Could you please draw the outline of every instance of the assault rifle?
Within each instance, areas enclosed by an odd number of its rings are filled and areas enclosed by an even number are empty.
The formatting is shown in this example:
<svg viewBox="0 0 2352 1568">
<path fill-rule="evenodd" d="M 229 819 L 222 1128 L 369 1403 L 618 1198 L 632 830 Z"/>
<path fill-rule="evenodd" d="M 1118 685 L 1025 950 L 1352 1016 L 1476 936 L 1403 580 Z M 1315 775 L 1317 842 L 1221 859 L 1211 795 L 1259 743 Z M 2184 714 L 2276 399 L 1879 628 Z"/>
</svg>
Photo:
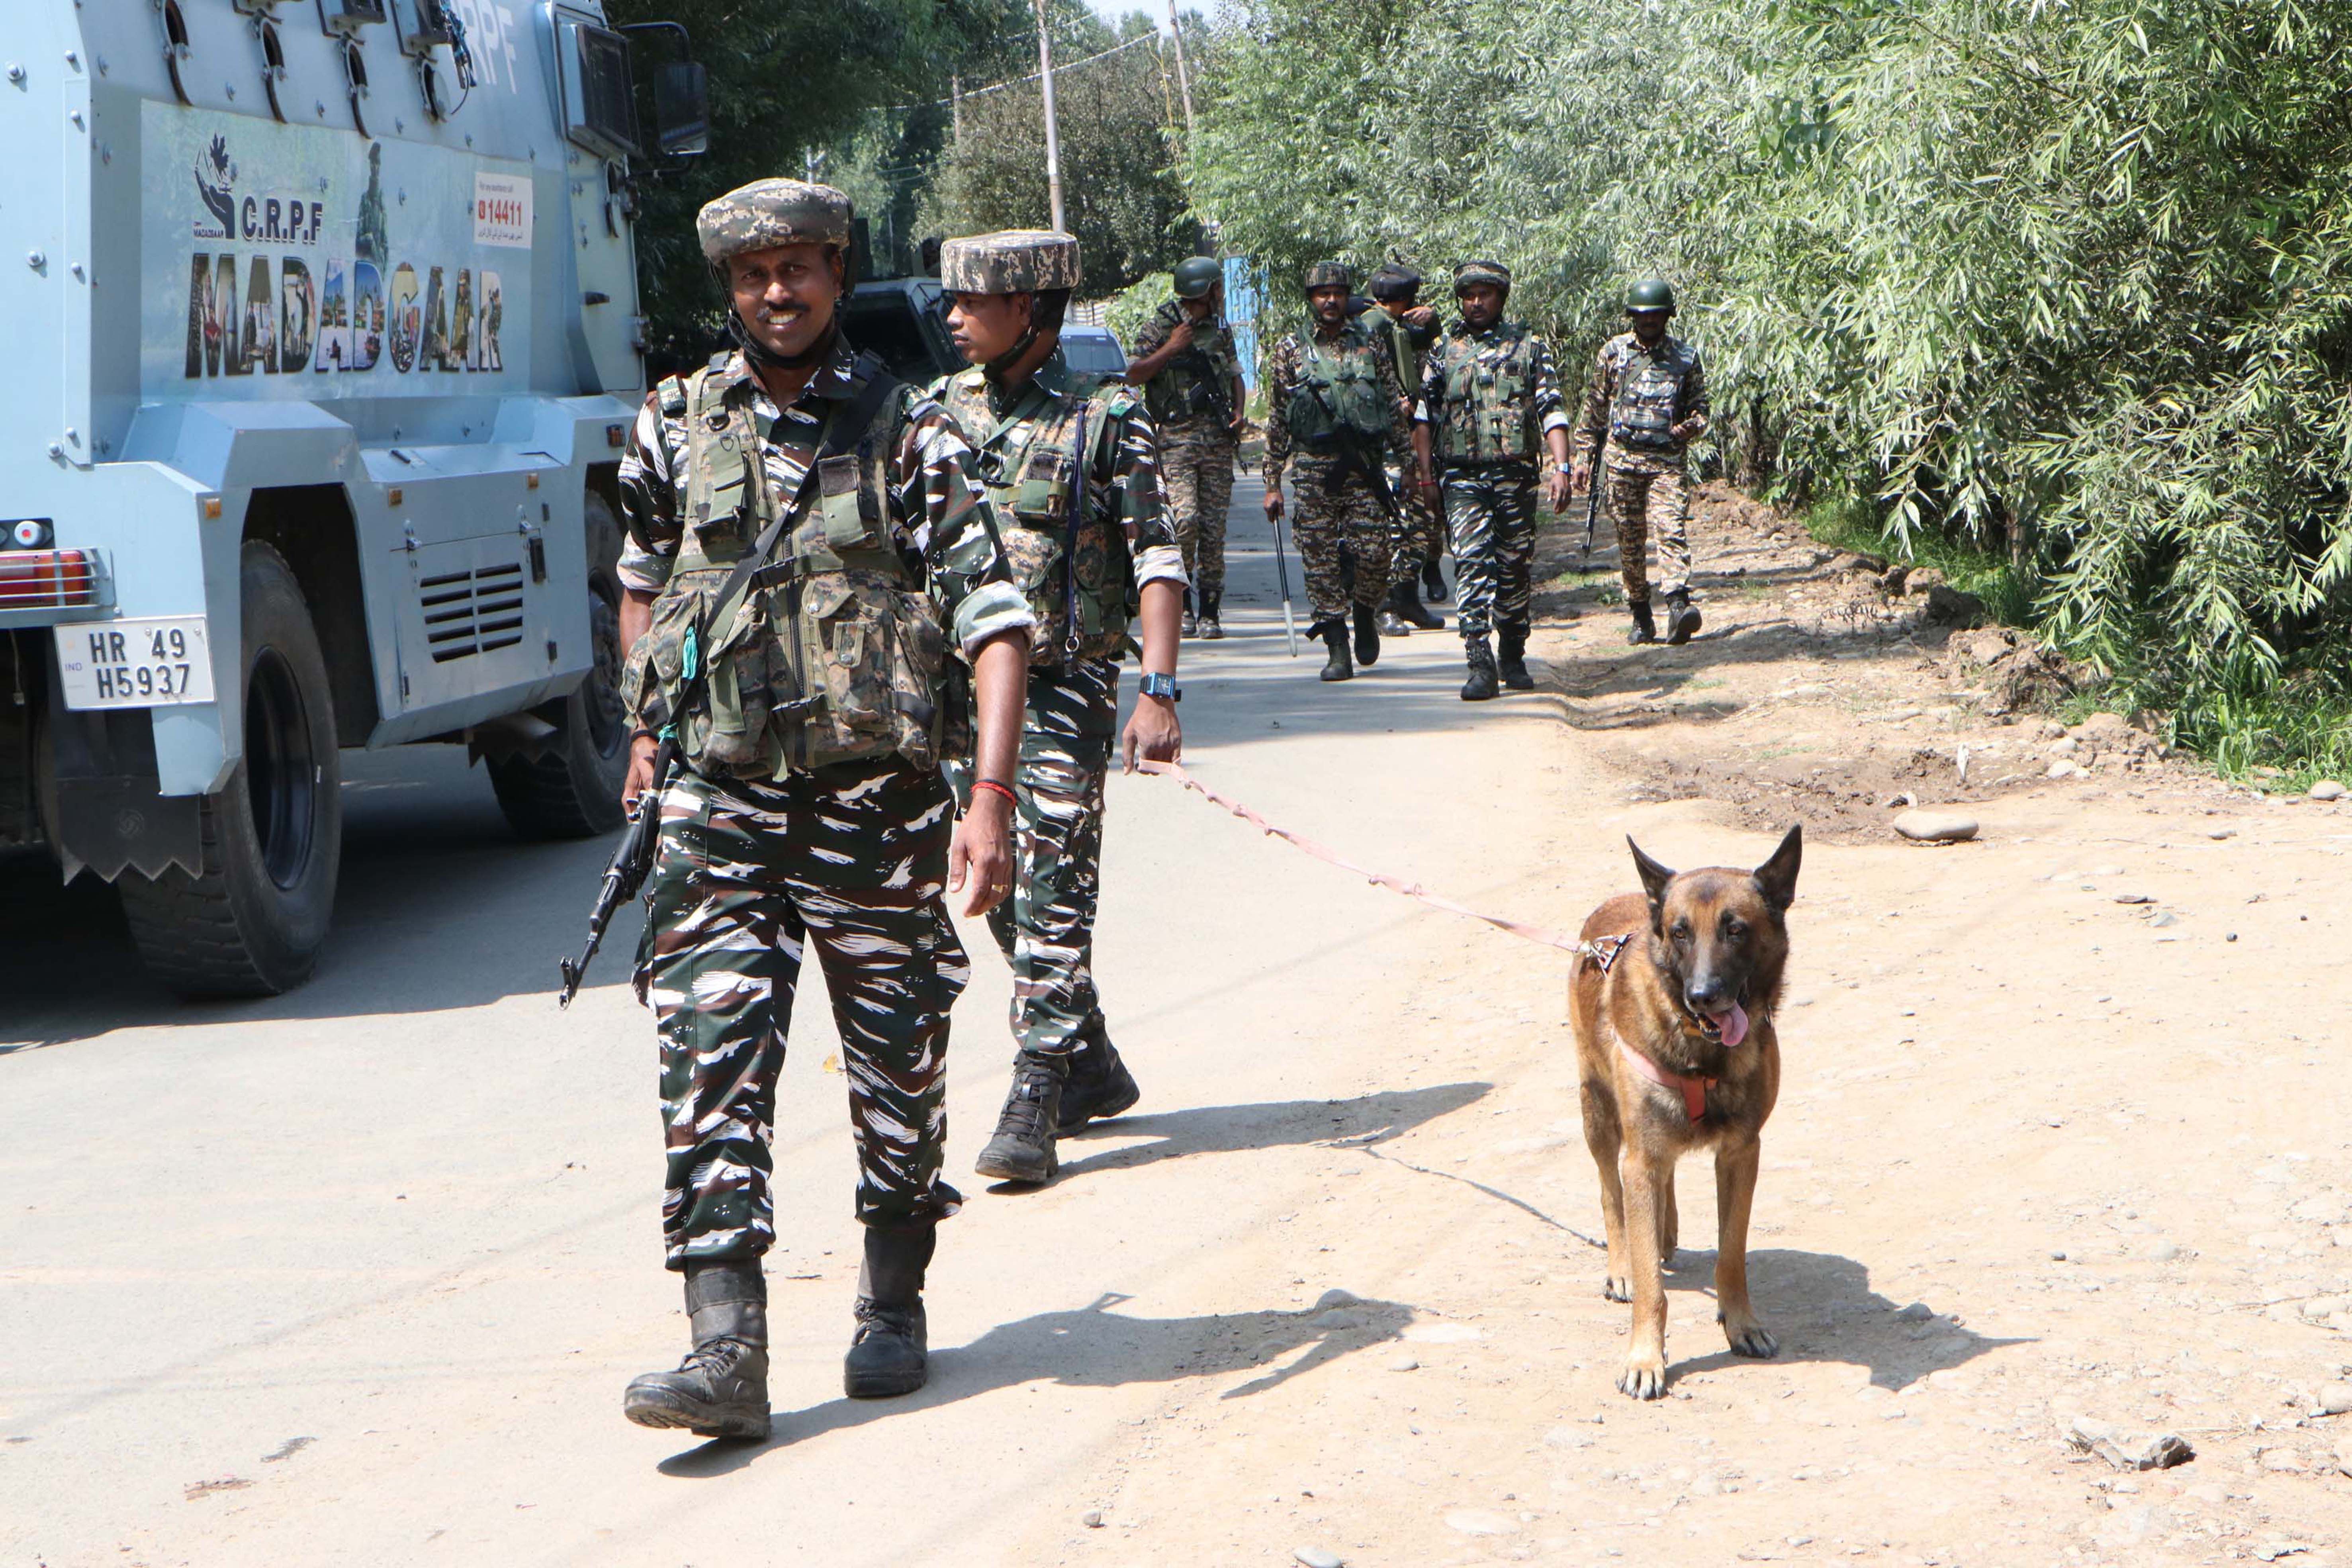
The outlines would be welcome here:
<svg viewBox="0 0 2352 1568">
<path fill-rule="evenodd" d="M 708 660 L 700 624 L 688 627 L 683 651 L 679 689 L 674 708 L 659 734 L 651 784 L 640 795 L 625 832 L 604 874 L 589 919 L 589 936 L 578 960 L 560 960 L 559 1007 L 569 1007 L 618 907 L 636 896 L 651 870 L 658 845 L 660 801 L 683 763 L 677 730 L 701 704 L 708 686 Z M 887 396 L 901 384 L 876 367 L 852 401 L 835 404 L 817 449 L 792 499 L 763 529 L 755 545 L 740 559 L 719 590 L 709 626 L 721 639 L 735 619 L 742 597 L 788 528 L 813 498 L 823 459 L 841 454 L 835 437 L 850 447 L 869 425 Z M 787 710 L 813 708 L 815 697 L 798 699 Z"/>
<path fill-rule="evenodd" d="M 654 782 L 640 795 L 627 828 L 605 870 L 589 920 L 589 937 L 578 960 L 559 959 L 562 983 L 559 994 L 559 1007 L 569 1007 L 600 947 L 610 921 L 622 903 L 635 896 L 650 871 L 658 839 L 659 800 L 679 760 L 674 724 L 661 737 L 654 765 Z"/>
</svg>

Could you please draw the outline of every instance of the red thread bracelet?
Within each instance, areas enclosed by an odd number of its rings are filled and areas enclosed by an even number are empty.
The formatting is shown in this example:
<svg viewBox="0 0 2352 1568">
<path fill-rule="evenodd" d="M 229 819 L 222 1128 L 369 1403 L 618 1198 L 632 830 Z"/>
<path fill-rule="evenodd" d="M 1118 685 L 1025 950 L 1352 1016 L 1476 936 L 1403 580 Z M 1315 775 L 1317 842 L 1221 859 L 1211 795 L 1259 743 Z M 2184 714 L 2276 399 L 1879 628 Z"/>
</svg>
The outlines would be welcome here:
<svg viewBox="0 0 2352 1568">
<path fill-rule="evenodd" d="M 999 781 L 989 779 L 976 779 L 971 786 L 974 792 L 988 790 L 1002 795 L 1009 804 L 1017 806 L 1017 797 L 1013 790 Z"/>
</svg>

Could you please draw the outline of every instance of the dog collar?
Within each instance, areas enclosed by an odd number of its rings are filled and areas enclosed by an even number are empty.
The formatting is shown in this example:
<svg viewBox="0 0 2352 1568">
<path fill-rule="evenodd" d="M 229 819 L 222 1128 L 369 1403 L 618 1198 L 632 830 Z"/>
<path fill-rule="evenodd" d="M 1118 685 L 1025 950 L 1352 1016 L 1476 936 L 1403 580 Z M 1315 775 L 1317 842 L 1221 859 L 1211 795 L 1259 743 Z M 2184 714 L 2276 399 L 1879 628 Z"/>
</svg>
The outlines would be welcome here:
<svg viewBox="0 0 2352 1568">
<path fill-rule="evenodd" d="M 1638 1072 L 1659 1085 L 1678 1090 L 1682 1097 L 1688 1120 L 1694 1126 L 1703 1121 L 1706 1113 L 1706 1095 L 1719 1080 L 1715 1078 L 1690 1077 L 1669 1072 L 1646 1056 L 1633 1048 L 1620 1037 L 1617 1043 L 1620 1052 Z"/>
</svg>

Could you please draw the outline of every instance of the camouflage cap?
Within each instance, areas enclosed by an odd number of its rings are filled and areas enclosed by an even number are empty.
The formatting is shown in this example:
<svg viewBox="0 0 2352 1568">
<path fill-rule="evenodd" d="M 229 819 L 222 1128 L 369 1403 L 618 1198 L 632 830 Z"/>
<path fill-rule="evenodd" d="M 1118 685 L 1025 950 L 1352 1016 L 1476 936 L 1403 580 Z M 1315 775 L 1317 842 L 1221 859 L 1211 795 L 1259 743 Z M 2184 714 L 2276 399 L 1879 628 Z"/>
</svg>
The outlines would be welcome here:
<svg viewBox="0 0 2352 1568">
<path fill-rule="evenodd" d="M 1305 269 L 1303 286 L 1308 292 L 1324 288 L 1351 289 L 1352 285 L 1349 269 L 1340 262 L 1326 260 L 1313 264 Z"/>
<path fill-rule="evenodd" d="M 1459 264 L 1454 270 L 1454 286 L 1457 294 L 1468 286 L 1481 284 L 1492 286 L 1506 290 L 1511 287 L 1512 276 L 1508 268 L 1500 262 L 1486 259 L 1469 261 Z"/>
<path fill-rule="evenodd" d="M 705 258 L 716 268 L 739 255 L 793 245 L 814 243 L 847 247 L 852 243 L 852 204 L 846 194 L 829 186 L 783 178 L 769 178 L 750 183 L 703 205 L 698 218 L 698 237 Z"/>
<path fill-rule="evenodd" d="M 1009 230 L 946 240 L 940 250 L 940 284 L 947 292 L 998 295 L 1076 289 L 1081 276 L 1078 242 L 1067 233 L 1047 230 Z"/>
</svg>

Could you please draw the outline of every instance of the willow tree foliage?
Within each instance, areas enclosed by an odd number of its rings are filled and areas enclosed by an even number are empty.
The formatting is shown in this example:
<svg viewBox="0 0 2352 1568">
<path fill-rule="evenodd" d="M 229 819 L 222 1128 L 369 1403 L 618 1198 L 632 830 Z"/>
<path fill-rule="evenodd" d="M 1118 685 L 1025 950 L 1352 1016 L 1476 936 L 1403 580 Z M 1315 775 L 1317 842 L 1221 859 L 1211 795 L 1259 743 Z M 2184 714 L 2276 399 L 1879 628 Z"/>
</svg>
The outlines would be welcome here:
<svg viewBox="0 0 2352 1568">
<path fill-rule="evenodd" d="M 1232 245 L 1290 269 L 1325 253 L 1371 262 L 1400 252 L 1433 272 L 1470 253 L 1497 253 L 1523 277 L 1519 307 L 1576 344 L 1597 339 L 1624 281 L 1658 270 L 1687 300 L 1683 327 L 1709 351 L 1733 430 L 1793 489 L 1848 489 L 1877 499 L 1898 535 L 1935 532 L 2011 552 L 2054 634 L 2176 707 L 2193 739 L 2266 721 L 2287 693 L 2308 713 L 2346 706 L 2344 614 L 2352 560 L 2352 118 L 2343 113 L 2352 12 L 2291 0 L 1430 0 L 1352 12 L 1345 27 L 1304 0 L 1244 0 L 1218 41 L 1192 189 Z M 2312 731 L 2293 750 L 2346 754 L 2340 737 Z"/>
</svg>

